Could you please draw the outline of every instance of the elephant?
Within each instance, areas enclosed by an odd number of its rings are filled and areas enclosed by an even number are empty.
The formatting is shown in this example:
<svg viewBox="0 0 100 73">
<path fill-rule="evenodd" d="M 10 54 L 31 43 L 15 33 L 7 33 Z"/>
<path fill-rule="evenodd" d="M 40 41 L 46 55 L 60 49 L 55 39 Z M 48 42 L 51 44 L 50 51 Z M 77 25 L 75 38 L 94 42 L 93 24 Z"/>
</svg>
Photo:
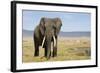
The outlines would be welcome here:
<svg viewBox="0 0 100 73">
<path fill-rule="evenodd" d="M 50 56 L 55 57 L 57 56 L 57 45 L 58 35 L 60 31 L 62 24 L 62 23 L 61 19 L 57 17 L 58 18 L 52 18 L 42 17 L 40 20 L 39 26 L 38 24 L 37 26 L 34 30 L 34 36 L 33 34 L 34 40 L 34 45 L 35 47 L 34 56 L 39 56 L 39 46 L 42 46 L 44 49 L 44 58 L 45 56 L 48 60 L 50 57 Z M 51 55 L 51 53 L 51 46 L 53 46 L 53 50 Z M 53 45 L 51 45 L 51 42 L 53 42 Z"/>
</svg>

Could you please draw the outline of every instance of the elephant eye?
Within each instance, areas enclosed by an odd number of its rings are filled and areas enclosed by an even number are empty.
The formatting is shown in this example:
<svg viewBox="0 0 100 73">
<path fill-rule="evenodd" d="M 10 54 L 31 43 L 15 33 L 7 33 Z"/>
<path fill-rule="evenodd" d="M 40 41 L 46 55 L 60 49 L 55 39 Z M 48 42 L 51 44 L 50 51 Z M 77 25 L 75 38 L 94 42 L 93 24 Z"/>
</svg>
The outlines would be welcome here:
<svg viewBox="0 0 100 73">
<path fill-rule="evenodd" d="M 56 29 L 55 25 L 54 27 L 53 25 L 53 29 Z"/>
<path fill-rule="evenodd" d="M 62 27 L 62 22 L 61 25 Z"/>
</svg>

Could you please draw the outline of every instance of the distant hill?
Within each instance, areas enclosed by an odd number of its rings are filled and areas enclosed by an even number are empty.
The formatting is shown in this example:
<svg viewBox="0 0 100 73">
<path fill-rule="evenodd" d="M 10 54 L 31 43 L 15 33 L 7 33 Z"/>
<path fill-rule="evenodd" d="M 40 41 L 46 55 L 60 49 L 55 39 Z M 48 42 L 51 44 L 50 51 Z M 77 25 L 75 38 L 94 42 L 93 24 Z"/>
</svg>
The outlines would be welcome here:
<svg viewBox="0 0 100 73">
<path fill-rule="evenodd" d="M 59 34 L 59 36 L 64 37 L 90 37 L 91 33 L 89 32 L 65 32 L 61 31 Z M 23 36 L 26 37 L 32 37 L 34 32 L 29 30 L 23 30 Z"/>
<path fill-rule="evenodd" d="M 62 32 L 62 30 L 59 34 L 59 36 L 68 37 L 82 37 L 83 36 L 88 37 L 92 34 L 89 32 Z"/>
<path fill-rule="evenodd" d="M 22 33 L 24 37 L 32 37 L 34 32 L 29 30 L 22 30 Z"/>
</svg>

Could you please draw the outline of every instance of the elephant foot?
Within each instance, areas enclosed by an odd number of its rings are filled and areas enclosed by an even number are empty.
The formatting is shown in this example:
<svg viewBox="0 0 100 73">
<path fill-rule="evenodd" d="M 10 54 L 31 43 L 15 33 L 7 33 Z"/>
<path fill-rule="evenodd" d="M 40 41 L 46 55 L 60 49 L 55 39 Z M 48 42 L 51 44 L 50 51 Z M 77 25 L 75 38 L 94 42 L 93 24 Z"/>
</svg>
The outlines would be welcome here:
<svg viewBox="0 0 100 73">
<path fill-rule="evenodd" d="M 57 54 L 53 54 L 52 57 L 57 57 Z"/>
<path fill-rule="evenodd" d="M 52 57 L 57 57 L 57 54 L 54 54 L 53 52 Z"/>
<path fill-rule="evenodd" d="M 38 54 L 34 54 L 35 57 L 40 56 Z"/>
<path fill-rule="evenodd" d="M 53 56 L 51 57 L 57 57 L 57 55 Z"/>
</svg>

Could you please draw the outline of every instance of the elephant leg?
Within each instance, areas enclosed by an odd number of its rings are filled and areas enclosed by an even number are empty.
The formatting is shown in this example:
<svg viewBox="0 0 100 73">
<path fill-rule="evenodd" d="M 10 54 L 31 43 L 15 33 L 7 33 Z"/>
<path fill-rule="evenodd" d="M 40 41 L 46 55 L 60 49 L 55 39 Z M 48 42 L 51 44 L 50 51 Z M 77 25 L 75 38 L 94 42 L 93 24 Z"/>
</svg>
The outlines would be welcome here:
<svg viewBox="0 0 100 73">
<path fill-rule="evenodd" d="M 47 57 L 47 47 L 45 47 L 44 50 L 44 56 Z"/>
<path fill-rule="evenodd" d="M 53 55 L 51 56 L 56 57 L 57 55 L 57 39 L 56 41 L 56 46 L 53 45 Z M 54 44 L 54 43 L 53 42 L 53 44 Z"/>
<path fill-rule="evenodd" d="M 35 49 L 34 56 L 39 56 L 39 46 L 36 42 L 35 44 Z"/>
<path fill-rule="evenodd" d="M 53 53 L 53 57 L 56 57 L 57 55 L 57 47 L 54 47 Z"/>
</svg>

